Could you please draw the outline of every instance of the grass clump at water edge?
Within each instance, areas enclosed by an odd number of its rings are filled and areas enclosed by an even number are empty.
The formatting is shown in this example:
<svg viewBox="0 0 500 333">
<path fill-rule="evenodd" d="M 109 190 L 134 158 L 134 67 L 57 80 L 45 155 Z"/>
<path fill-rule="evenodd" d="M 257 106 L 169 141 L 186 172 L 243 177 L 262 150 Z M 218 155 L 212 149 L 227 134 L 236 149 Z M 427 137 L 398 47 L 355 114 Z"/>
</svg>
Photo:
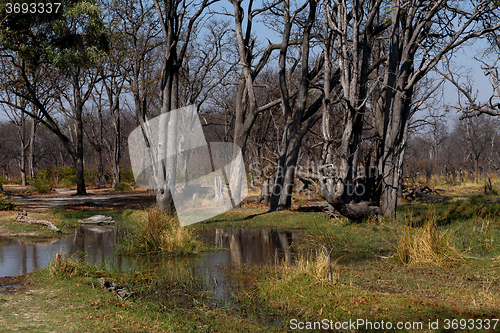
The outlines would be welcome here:
<svg viewBox="0 0 500 333">
<path fill-rule="evenodd" d="M 462 260 L 463 256 L 457 250 L 452 243 L 452 234 L 447 231 L 439 232 L 437 229 L 437 219 L 434 213 L 429 210 L 421 228 L 414 227 L 411 218 L 406 221 L 406 225 L 402 228 L 398 241 L 394 257 L 397 262 L 408 265 L 422 263 L 433 264 L 440 266 L 446 262 L 452 262 Z"/>
<path fill-rule="evenodd" d="M 189 227 L 181 227 L 177 217 L 166 213 L 162 213 L 157 210 L 151 209 L 146 212 L 146 217 L 140 223 L 138 229 L 120 248 L 121 252 L 126 254 L 149 255 L 153 254 L 173 256 L 196 254 L 207 249 L 207 247 L 203 242 L 199 240 L 197 231 Z"/>
</svg>

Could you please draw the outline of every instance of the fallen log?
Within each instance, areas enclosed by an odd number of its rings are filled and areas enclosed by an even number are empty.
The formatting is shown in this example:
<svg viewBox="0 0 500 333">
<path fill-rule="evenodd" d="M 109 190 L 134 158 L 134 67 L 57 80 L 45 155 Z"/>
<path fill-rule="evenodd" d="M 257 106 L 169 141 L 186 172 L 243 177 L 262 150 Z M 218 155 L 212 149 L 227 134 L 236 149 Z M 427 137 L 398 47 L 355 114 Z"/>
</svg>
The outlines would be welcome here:
<svg viewBox="0 0 500 333">
<path fill-rule="evenodd" d="M 432 190 L 428 187 L 427 186 L 422 189 L 421 191 L 419 187 L 417 187 L 412 191 L 404 196 L 408 200 L 425 200 L 437 202 L 438 201 L 444 201 L 452 199 L 451 197 L 439 195 L 431 194 L 434 193 L 438 193 L 437 190 Z"/>
<path fill-rule="evenodd" d="M 27 216 L 27 212 L 23 211 L 22 213 L 19 213 L 15 219 L 17 221 L 24 222 L 32 224 L 39 224 L 47 226 L 51 229 L 57 231 L 55 232 L 60 232 L 62 231 L 58 228 L 51 222 L 44 220 L 36 220 L 31 218 Z"/>
</svg>

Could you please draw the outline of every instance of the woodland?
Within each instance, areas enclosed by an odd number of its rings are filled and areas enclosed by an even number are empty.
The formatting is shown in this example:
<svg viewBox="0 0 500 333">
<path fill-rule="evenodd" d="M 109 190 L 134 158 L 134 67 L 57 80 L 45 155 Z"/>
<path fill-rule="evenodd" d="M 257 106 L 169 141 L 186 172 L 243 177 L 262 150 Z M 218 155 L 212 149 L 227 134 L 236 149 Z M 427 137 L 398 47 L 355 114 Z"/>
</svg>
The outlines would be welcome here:
<svg viewBox="0 0 500 333">
<path fill-rule="evenodd" d="M 261 200 L 273 211 L 291 208 L 293 194 L 313 185 L 335 212 L 354 220 L 373 214 L 395 217 L 398 198 L 418 177 L 430 185 L 431 176 L 440 176 L 450 183 L 459 183 L 468 179 L 488 185 L 500 166 L 498 148 L 500 93 L 497 64 L 500 20 L 497 1 L 396 0 L 250 1 L 68 0 L 49 10 L 49 6 L 34 8 L 24 1 L 13 5 L 3 0 L 0 24 L 0 100 L 2 115 L 0 126 L 0 170 L 3 182 L 12 181 L 25 185 L 47 178 L 57 178 L 61 169 L 73 174 L 78 196 L 85 194 L 87 185 L 118 187 L 125 182 L 131 183 L 127 138 L 130 132 L 158 115 L 189 105 L 196 106 L 208 142 L 233 142 L 241 148 L 250 185 L 261 190 Z M 475 59 L 491 83 L 489 100 L 479 100 L 475 83 L 454 55 L 467 45 L 481 45 Z M 172 211 L 172 195 L 168 189 L 158 189 L 155 194 L 158 210 Z M 445 83 L 458 96 L 456 104 L 444 105 L 442 99 Z"/>
</svg>

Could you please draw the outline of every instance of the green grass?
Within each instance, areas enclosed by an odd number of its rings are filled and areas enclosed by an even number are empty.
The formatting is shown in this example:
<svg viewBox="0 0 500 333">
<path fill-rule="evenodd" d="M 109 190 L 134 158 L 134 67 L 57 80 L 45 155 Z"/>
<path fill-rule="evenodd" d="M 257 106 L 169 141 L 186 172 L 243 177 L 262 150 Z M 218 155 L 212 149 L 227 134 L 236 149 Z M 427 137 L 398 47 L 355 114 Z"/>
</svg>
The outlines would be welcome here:
<svg viewBox="0 0 500 333">
<path fill-rule="evenodd" d="M 57 264 L 53 263 L 49 268 L 40 270 L 28 277 L 29 283 L 26 290 L 14 295 L 0 294 L 0 303 L 2 307 L 0 314 L 0 331 L 5 332 L 161 332 L 245 332 L 261 330 L 262 326 L 238 315 L 227 308 L 214 308 L 209 305 L 211 297 L 199 289 L 198 281 L 192 278 L 188 270 L 175 272 L 155 269 L 123 272 L 111 272 L 104 270 L 102 266 L 95 266 L 67 259 Z M 119 284 L 126 284 L 136 294 L 124 301 L 112 293 L 99 288 L 98 277 L 104 277 Z M 64 266 L 64 269 L 56 268 L 57 265 Z"/>
<path fill-rule="evenodd" d="M 226 228 L 241 227 L 256 229 L 264 228 L 281 231 L 286 231 L 313 230 L 318 226 L 325 226 L 331 223 L 330 219 L 325 219 L 325 213 L 318 213 L 290 211 L 280 211 L 268 213 L 268 208 L 245 208 L 241 209 L 234 209 L 212 218 L 204 222 L 192 225 L 198 229 Z"/>
<path fill-rule="evenodd" d="M 425 330 L 429 320 L 460 319 L 476 319 L 497 318 L 500 311 L 500 245 L 500 204 L 482 202 L 482 196 L 468 201 L 452 201 L 434 204 L 417 203 L 400 205 L 397 220 L 368 220 L 362 223 L 353 223 L 344 219 L 326 219 L 323 213 L 303 213 L 295 211 L 267 212 L 266 208 L 237 209 L 183 229 L 161 216 L 147 218 L 148 211 L 91 209 L 82 211 L 60 208 L 51 213 L 70 227 L 79 219 L 98 214 L 111 215 L 118 221 L 118 225 L 132 230 L 142 249 L 133 253 L 162 251 L 162 233 L 169 228 L 193 231 L 217 228 L 244 228 L 295 231 L 305 234 L 305 241 L 299 250 L 300 255 L 295 263 L 278 263 L 263 266 L 249 265 L 234 266 L 227 273 L 235 293 L 236 307 L 214 306 L 210 294 L 201 290 L 200 281 L 194 276 L 192 267 L 185 265 L 138 265 L 134 271 L 115 271 L 68 260 L 59 268 L 51 267 L 33 274 L 28 291 L 15 295 L 0 295 L 0 305 L 5 304 L 6 311 L 0 312 L 0 330 L 74 332 L 99 332 L 103 331 L 144 332 L 183 331 L 187 332 L 290 331 L 289 321 L 293 318 L 302 321 L 315 321 L 327 318 L 337 322 L 361 318 L 372 321 L 422 322 Z M 136 295 L 125 301 L 95 286 L 100 275 L 122 284 L 128 283 Z M 331 260 L 332 282 L 327 279 L 327 262 L 320 250 L 323 246 L 328 249 Z M 20 318 L 21 313 L 31 314 Z"/>
<path fill-rule="evenodd" d="M 13 211 L 8 212 L 3 212 L 0 215 L 0 234 L 4 235 L 15 234 L 19 237 L 23 237 L 23 234 L 30 234 L 29 237 L 33 237 L 34 234 L 39 238 L 46 238 L 57 237 L 63 234 L 69 234 L 73 232 L 73 227 L 66 224 L 63 220 L 56 218 L 51 214 L 45 213 L 28 213 L 28 216 L 35 219 L 48 220 L 61 230 L 61 233 L 57 233 L 46 226 L 37 224 L 32 224 L 24 222 L 15 221 L 15 218 L 19 212 Z"/>
<path fill-rule="evenodd" d="M 78 221 L 95 215 L 101 215 L 112 216 L 116 222 L 118 227 L 125 228 L 133 230 L 138 228 L 139 222 L 144 217 L 146 213 L 144 210 L 128 209 L 103 209 L 96 205 L 91 203 L 87 204 L 85 209 L 69 209 L 63 206 L 58 207 L 50 210 L 50 213 L 58 219 L 64 221 L 69 226 L 74 227 L 78 225 Z"/>
</svg>

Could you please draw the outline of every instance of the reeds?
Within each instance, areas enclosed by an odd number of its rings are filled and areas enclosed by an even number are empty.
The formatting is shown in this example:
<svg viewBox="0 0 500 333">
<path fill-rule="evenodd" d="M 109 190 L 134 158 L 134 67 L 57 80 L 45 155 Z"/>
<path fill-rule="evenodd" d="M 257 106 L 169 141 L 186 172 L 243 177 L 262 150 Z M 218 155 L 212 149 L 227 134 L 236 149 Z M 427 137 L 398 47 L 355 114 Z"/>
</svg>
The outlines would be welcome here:
<svg viewBox="0 0 500 333">
<path fill-rule="evenodd" d="M 130 254 L 137 254 L 144 255 L 159 254 L 176 256 L 181 255 L 196 254 L 205 248 L 205 244 L 198 240 L 198 234 L 194 229 L 187 227 L 181 227 L 179 221 L 175 216 L 152 209 L 146 212 L 146 220 L 140 223 L 139 230 L 136 234 L 132 235 L 128 243 L 122 248 L 122 252 Z"/>
</svg>

